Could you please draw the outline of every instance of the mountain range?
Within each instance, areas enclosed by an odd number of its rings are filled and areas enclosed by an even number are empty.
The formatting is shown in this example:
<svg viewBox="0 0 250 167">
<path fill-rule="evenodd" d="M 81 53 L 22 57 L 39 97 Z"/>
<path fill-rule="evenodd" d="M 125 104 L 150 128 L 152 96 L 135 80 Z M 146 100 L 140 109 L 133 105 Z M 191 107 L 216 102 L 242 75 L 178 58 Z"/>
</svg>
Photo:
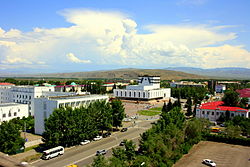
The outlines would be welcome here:
<svg viewBox="0 0 250 167">
<path fill-rule="evenodd" d="M 227 67 L 225 68 L 213 68 L 207 69 L 188 67 L 168 67 L 170 68 L 165 68 L 166 70 L 170 70 L 183 72 L 193 74 L 199 75 L 206 76 L 210 78 L 216 78 L 233 79 L 250 79 L 250 69 L 248 68 Z"/>
</svg>

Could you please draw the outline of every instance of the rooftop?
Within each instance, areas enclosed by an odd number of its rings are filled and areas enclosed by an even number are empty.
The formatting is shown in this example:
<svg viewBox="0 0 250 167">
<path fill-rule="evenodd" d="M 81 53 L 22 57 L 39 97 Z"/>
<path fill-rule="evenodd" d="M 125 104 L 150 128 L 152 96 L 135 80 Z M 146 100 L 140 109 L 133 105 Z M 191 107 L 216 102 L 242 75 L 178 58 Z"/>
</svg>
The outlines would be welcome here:
<svg viewBox="0 0 250 167">
<path fill-rule="evenodd" d="M 0 103 L 0 107 L 4 107 L 13 106 L 23 105 L 27 105 L 27 104 L 13 103 Z"/>
<path fill-rule="evenodd" d="M 49 97 L 49 99 L 58 100 L 62 100 L 75 99 L 88 98 L 92 98 L 104 96 L 108 96 L 106 95 L 77 95 L 73 96 L 59 96 Z"/>
<path fill-rule="evenodd" d="M 245 88 L 247 89 L 236 90 L 240 95 L 240 97 L 246 97 L 250 98 L 250 88 Z"/>
<path fill-rule="evenodd" d="M 15 84 L 4 82 L 0 82 L 0 85 L 5 86 L 13 86 Z"/>
<path fill-rule="evenodd" d="M 227 111 L 242 112 L 249 112 L 247 111 L 249 110 L 238 107 L 235 107 L 223 106 L 224 102 L 222 101 L 217 101 L 213 102 L 210 102 L 202 104 L 201 104 L 199 108 L 201 109 L 216 110 L 226 111 L 229 110 Z"/>
</svg>

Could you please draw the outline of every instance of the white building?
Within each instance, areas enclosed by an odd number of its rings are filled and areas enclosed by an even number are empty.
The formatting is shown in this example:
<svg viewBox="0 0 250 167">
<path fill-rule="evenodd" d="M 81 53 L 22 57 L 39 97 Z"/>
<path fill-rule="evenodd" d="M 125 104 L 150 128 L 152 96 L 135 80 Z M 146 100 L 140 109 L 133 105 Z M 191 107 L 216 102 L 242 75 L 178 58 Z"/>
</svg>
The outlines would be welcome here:
<svg viewBox="0 0 250 167">
<path fill-rule="evenodd" d="M 249 116 L 249 111 L 246 109 L 241 108 L 237 107 L 235 107 L 221 106 L 225 103 L 221 101 L 214 101 L 216 102 L 212 102 L 201 104 L 201 105 L 197 107 L 196 112 L 196 117 L 201 118 L 205 118 L 210 120 L 211 121 L 217 121 L 221 115 L 222 115 L 226 116 L 226 112 L 229 111 L 230 115 L 230 117 L 239 116 L 245 117 L 248 118 Z"/>
<path fill-rule="evenodd" d="M 223 93 L 226 89 L 226 85 L 219 84 L 221 85 L 216 85 L 215 88 L 215 92 L 218 93 Z"/>
<path fill-rule="evenodd" d="M 114 89 L 114 91 L 113 92 L 115 97 L 128 99 L 145 100 L 167 98 L 171 97 L 170 96 L 171 89 L 169 88 L 160 88 L 160 77 L 158 76 L 142 76 L 138 77 L 138 85 L 130 85 L 126 86 L 126 89 Z"/>
<path fill-rule="evenodd" d="M 170 83 L 170 87 L 178 88 L 187 87 L 205 87 L 206 85 L 205 84 L 192 82 L 187 81 L 175 82 L 174 81 Z"/>
<path fill-rule="evenodd" d="M 71 107 L 73 108 L 82 106 L 86 106 L 90 104 L 92 102 L 99 100 L 108 100 L 108 96 L 104 95 L 88 95 L 82 96 L 78 95 L 80 96 L 63 96 L 47 97 L 35 98 L 34 102 L 35 120 L 35 133 L 41 135 L 44 131 L 45 129 L 44 124 L 44 120 L 50 116 L 54 110 L 54 109 L 62 107 Z"/>
<path fill-rule="evenodd" d="M 19 117 L 20 119 L 24 117 L 28 117 L 29 115 L 28 109 L 28 105 L 26 104 L 10 103 L 4 103 L 0 104 L 0 124 L 4 121 L 8 121 L 14 118 L 18 118 Z"/>
<path fill-rule="evenodd" d="M 0 103 L 11 103 L 28 104 L 28 106 L 29 114 L 33 116 L 34 114 L 34 109 L 33 105 L 34 101 L 35 98 L 51 96 L 65 95 L 74 95 L 77 93 L 69 92 L 55 92 L 55 88 L 52 86 L 21 86 L 7 85 L 3 85 L 1 86 L 0 87 Z"/>
</svg>

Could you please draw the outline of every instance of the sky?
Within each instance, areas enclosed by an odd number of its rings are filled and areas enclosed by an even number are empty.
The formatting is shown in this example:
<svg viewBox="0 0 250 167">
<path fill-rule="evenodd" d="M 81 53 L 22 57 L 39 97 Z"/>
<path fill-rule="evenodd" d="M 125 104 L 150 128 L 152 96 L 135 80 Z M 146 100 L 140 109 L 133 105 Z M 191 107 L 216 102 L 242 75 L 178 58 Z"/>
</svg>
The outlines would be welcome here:
<svg viewBox="0 0 250 167">
<path fill-rule="evenodd" d="M 9 72 L 22 73 L 42 73 L 65 72 L 74 72 L 128 68 L 149 68 L 160 69 L 170 67 L 190 67 L 205 68 L 238 67 L 250 68 L 250 0 L 244 0 L 127 0 L 30 0 L 1 0 L 0 7 L 0 74 Z"/>
</svg>

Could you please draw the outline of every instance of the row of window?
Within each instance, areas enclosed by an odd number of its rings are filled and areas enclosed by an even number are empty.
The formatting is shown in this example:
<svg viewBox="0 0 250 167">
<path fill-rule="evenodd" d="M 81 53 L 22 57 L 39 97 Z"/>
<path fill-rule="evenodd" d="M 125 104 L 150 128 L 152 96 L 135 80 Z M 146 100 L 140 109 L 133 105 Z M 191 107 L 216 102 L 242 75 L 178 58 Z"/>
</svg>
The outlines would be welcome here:
<svg viewBox="0 0 250 167">
<path fill-rule="evenodd" d="M 1 116 L 4 118 L 6 118 L 7 114 L 5 113 Z M 12 115 L 10 111 L 8 114 L 8 117 L 11 117 Z M 18 113 L 14 112 L 14 116 L 17 116 L 17 114 Z"/>
<path fill-rule="evenodd" d="M 216 112 L 217 117 L 219 115 L 224 115 L 225 113 L 220 112 Z M 210 115 L 208 114 L 210 114 L 210 111 L 208 111 L 205 113 L 205 111 L 202 111 L 203 116 L 205 114 Z M 211 111 L 211 115 L 215 115 L 215 112 L 213 111 Z M 236 115 L 233 113 L 230 114 L 232 118 L 233 117 Z M 241 116 L 246 116 L 243 114 L 241 114 Z"/>
<path fill-rule="evenodd" d="M 121 90 L 120 95 L 121 97 L 136 97 L 136 94 L 138 94 L 138 97 L 141 98 L 145 98 L 146 97 L 146 93 L 144 92 L 140 92 L 136 93 L 138 92 L 135 92 L 131 93 L 133 92 L 128 92 L 128 94 L 125 90 L 124 92 L 122 91 Z M 157 97 L 161 96 L 161 92 L 152 92 L 151 94 L 155 97 Z M 120 92 L 116 91 L 116 96 L 119 96 L 119 93 Z M 150 97 L 150 93 L 148 93 L 148 97 Z M 133 96 L 132 95 L 133 93 Z"/>
<path fill-rule="evenodd" d="M 31 100 L 31 96 L 25 95 L 16 95 L 17 99 L 18 98 L 28 99 Z"/>
</svg>

